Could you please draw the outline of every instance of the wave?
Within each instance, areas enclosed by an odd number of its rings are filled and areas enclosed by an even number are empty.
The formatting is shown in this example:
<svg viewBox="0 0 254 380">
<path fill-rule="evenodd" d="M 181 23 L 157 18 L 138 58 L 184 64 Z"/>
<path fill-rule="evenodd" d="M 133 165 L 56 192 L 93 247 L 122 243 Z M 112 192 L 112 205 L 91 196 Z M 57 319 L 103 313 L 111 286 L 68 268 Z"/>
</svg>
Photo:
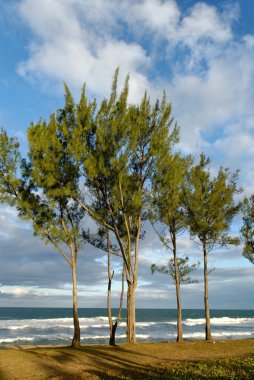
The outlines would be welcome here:
<svg viewBox="0 0 254 380">
<path fill-rule="evenodd" d="M 11 343 L 21 341 L 32 341 L 36 338 L 32 337 L 17 337 L 15 338 L 2 338 L 0 339 L 0 343 Z"/>
<path fill-rule="evenodd" d="M 211 318 L 210 321 L 212 325 L 223 326 L 227 325 L 228 326 L 233 325 L 246 324 L 244 325 L 254 324 L 254 318 L 235 318 L 225 317 L 222 317 L 218 318 Z M 193 326 L 198 325 L 205 324 L 205 318 L 201 318 L 199 319 L 187 319 L 183 321 L 183 324 L 189 326 Z"/>
<path fill-rule="evenodd" d="M 0 321 L 0 329 L 5 330 L 21 330 L 34 329 L 38 330 L 45 329 L 73 329 L 73 318 L 56 318 L 54 319 L 36 319 L 12 320 L 8 320 Z M 254 318 L 239 318 L 221 317 L 219 318 L 211 318 L 211 325 L 218 326 L 228 326 L 237 325 L 254 326 Z M 100 316 L 101 317 L 87 318 L 80 318 L 79 320 L 81 329 L 94 328 L 92 329 L 108 328 L 108 318 Z M 174 321 L 152 321 L 148 322 L 137 322 L 136 324 L 137 328 L 149 328 L 150 326 L 169 325 L 176 326 L 178 322 Z M 206 320 L 203 318 L 194 319 L 196 318 L 190 318 L 183 321 L 183 325 L 189 326 L 204 325 Z M 123 327 L 127 326 L 125 321 L 120 321 L 119 326 Z"/>
<path fill-rule="evenodd" d="M 51 319 L 26 319 L 18 320 L 16 319 L 0 321 L 0 329 L 7 330 L 5 329 L 12 330 L 18 330 L 35 328 L 38 329 L 61 328 L 68 328 L 73 329 L 73 318 L 53 318 Z M 100 316 L 101 317 L 87 318 L 79 318 L 80 326 L 82 328 L 100 328 L 108 326 L 108 317 L 104 317 Z"/>
<path fill-rule="evenodd" d="M 31 344 L 35 343 L 39 344 L 41 340 L 42 341 L 47 342 L 47 344 L 49 344 L 56 341 L 61 342 L 66 342 L 71 340 L 73 336 L 65 336 L 61 335 L 51 336 L 37 335 L 39 336 L 28 337 L 24 337 L 22 336 L 18 337 L 0 338 L 0 344 L 7 343 L 13 344 L 14 343 L 30 342 Z M 107 340 L 109 339 L 109 335 L 87 335 L 89 336 L 85 336 L 81 337 L 81 342 L 99 340 Z M 147 339 L 151 336 L 148 334 L 137 334 L 136 337 L 138 339 Z M 123 335 L 118 335 L 117 334 L 116 339 L 126 339 L 126 334 L 121 334 Z"/>
</svg>

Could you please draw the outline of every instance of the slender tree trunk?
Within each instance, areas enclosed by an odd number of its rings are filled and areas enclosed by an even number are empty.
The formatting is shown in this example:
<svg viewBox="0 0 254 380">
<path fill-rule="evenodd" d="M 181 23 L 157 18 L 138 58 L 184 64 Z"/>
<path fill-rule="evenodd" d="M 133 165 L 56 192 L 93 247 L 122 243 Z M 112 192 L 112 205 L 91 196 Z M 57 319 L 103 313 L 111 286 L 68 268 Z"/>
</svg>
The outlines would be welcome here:
<svg viewBox="0 0 254 380">
<path fill-rule="evenodd" d="M 211 330 L 210 321 L 210 312 L 208 300 L 208 276 L 207 261 L 207 257 L 206 242 L 207 241 L 203 240 L 203 244 L 204 264 L 204 299 L 205 313 L 205 317 L 206 321 L 205 330 L 206 340 L 208 341 L 212 340 Z"/>
<path fill-rule="evenodd" d="M 107 306 L 109 325 L 110 332 L 109 345 L 115 346 L 116 344 L 115 338 L 116 332 L 117 327 L 121 317 L 122 308 L 124 291 L 124 264 L 123 262 L 122 281 L 122 287 L 121 291 L 119 308 L 117 317 L 114 323 L 113 322 L 111 308 L 111 287 L 114 274 L 114 270 L 111 275 L 110 245 L 109 232 L 107 229 L 107 241 L 108 263 L 108 287 L 107 302 Z"/>
<path fill-rule="evenodd" d="M 127 342 L 130 343 L 136 343 L 136 326 L 135 305 L 135 282 L 131 281 L 128 282 L 127 301 L 127 328 L 126 326 Z"/>
<path fill-rule="evenodd" d="M 110 333 L 109 344 L 111 345 L 115 345 L 115 330 L 113 333 L 113 325 L 111 309 L 111 285 L 114 274 L 114 271 L 111 275 L 110 256 L 110 245 L 109 232 L 107 229 L 107 243 L 108 263 L 108 284 L 107 303 L 107 308 L 109 325 Z"/>
<path fill-rule="evenodd" d="M 182 312 L 181 303 L 180 286 L 180 282 L 179 275 L 177 258 L 176 253 L 177 255 L 176 244 L 176 237 L 174 232 L 172 232 L 173 236 L 172 235 L 173 251 L 174 262 L 175 280 L 176 293 L 177 305 L 177 342 L 182 342 L 183 340 L 182 321 Z"/>
<path fill-rule="evenodd" d="M 116 345 L 115 340 L 115 336 L 117 327 L 121 317 L 123 301 L 124 291 L 124 276 L 125 272 L 124 268 L 124 264 L 123 262 L 122 279 L 122 286 L 120 298 L 120 302 L 119 306 L 118 313 L 117 317 L 114 323 L 113 325 L 112 323 L 112 328 L 110 331 L 110 339 L 109 344 L 114 346 Z"/>
<path fill-rule="evenodd" d="M 72 270 L 73 288 L 73 316 L 74 330 L 74 334 L 72 342 L 72 346 L 76 347 L 80 346 L 80 328 L 78 316 L 78 311 L 77 292 L 77 283 L 76 264 L 76 260 L 73 260 Z"/>
</svg>

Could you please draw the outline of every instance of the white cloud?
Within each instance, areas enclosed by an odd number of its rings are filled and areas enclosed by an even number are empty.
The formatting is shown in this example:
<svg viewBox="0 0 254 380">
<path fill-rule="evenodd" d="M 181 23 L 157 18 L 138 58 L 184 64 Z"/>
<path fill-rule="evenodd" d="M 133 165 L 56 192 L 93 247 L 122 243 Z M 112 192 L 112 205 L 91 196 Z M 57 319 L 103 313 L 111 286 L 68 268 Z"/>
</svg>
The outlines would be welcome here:
<svg viewBox="0 0 254 380">
<path fill-rule="evenodd" d="M 232 17 L 232 13 L 223 19 L 220 14 L 215 7 L 199 2 L 192 7 L 189 14 L 182 20 L 178 38 L 180 42 L 181 41 L 192 48 L 201 40 L 209 39 L 215 42 L 222 43 L 228 42 L 232 37 L 231 27 Z"/>
<path fill-rule="evenodd" d="M 136 102 L 144 92 L 145 88 L 149 88 L 149 83 L 145 76 L 139 71 L 139 67 L 143 68 L 149 64 L 149 60 L 144 49 L 138 44 L 116 39 L 114 34 L 107 34 L 108 25 L 106 21 L 112 18 L 110 2 L 107 2 L 107 8 L 104 3 L 97 1 L 94 6 L 98 8 L 97 13 L 93 11 L 90 2 L 84 1 L 39 0 L 35 3 L 30 0 L 24 0 L 20 5 L 19 10 L 21 15 L 36 37 L 29 47 L 29 56 L 27 60 L 19 63 L 17 71 L 21 76 L 35 80 L 65 82 L 76 89 L 80 89 L 83 83 L 87 82 L 87 87 L 90 92 L 103 97 L 110 89 L 113 73 L 117 66 L 121 66 L 121 83 L 128 72 L 132 73 L 131 78 L 132 84 L 130 94 L 130 100 Z M 91 23 L 94 16 L 98 22 L 102 22 L 101 27 L 102 34 L 97 32 L 97 23 Z M 98 7 L 103 4 L 102 9 Z M 89 13 L 84 11 L 90 9 Z"/>
<path fill-rule="evenodd" d="M 132 22 L 139 26 L 138 28 L 141 33 L 142 28 L 144 32 L 146 29 L 151 29 L 151 31 L 166 35 L 167 36 L 174 34 L 176 29 L 179 22 L 180 15 L 180 11 L 175 1 L 173 0 L 163 2 L 159 0 L 148 0 L 141 2 L 132 2 L 134 3 L 132 7 L 130 7 L 128 14 L 129 18 L 128 20 L 131 24 Z"/>
</svg>

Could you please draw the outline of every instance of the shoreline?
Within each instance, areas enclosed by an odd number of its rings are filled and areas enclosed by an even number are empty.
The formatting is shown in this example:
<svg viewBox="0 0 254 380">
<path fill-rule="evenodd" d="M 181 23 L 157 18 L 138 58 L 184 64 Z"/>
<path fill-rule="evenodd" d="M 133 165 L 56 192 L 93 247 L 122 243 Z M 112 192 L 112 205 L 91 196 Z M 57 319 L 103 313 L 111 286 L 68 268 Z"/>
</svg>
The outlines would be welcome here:
<svg viewBox="0 0 254 380">
<path fill-rule="evenodd" d="M 102 347 L 107 348 L 105 347 L 111 348 L 123 346 L 132 346 L 145 345 L 168 344 L 195 344 L 199 343 L 210 344 L 221 344 L 231 342 L 253 341 L 254 343 L 254 338 L 250 337 L 251 338 L 228 339 L 213 339 L 210 341 L 202 340 L 186 339 L 182 342 L 170 341 L 157 341 L 137 342 L 134 344 L 129 344 L 125 342 L 116 344 L 116 346 L 111 346 L 105 343 L 98 344 L 94 343 L 82 344 L 81 343 L 80 348 Z M 72 346 L 67 344 L 66 345 L 58 344 L 48 344 L 42 345 L 25 344 L 1 345 L 0 343 L 0 350 L 13 349 L 27 350 L 31 349 L 56 348 L 68 348 L 72 349 Z"/>
</svg>

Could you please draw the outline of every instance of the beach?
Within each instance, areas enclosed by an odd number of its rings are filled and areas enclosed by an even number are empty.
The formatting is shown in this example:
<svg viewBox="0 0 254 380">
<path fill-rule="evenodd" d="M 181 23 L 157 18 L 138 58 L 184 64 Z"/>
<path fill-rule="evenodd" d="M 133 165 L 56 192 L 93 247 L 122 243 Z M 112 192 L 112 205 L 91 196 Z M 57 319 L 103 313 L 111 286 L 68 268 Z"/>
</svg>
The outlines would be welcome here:
<svg viewBox="0 0 254 380">
<path fill-rule="evenodd" d="M 0 380 L 37 380 L 56 379 L 61 380 L 80 379 L 97 380 L 102 379 L 106 380 L 113 379 L 142 379 L 146 380 L 161 379 L 245 379 L 254 379 L 254 339 L 244 339 L 246 340 L 222 341 L 215 341 L 211 343 L 200 341 L 177 343 L 141 343 L 132 345 L 122 344 L 115 347 L 104 345 L 85 345 L 78 349 L 73 349 L 67 346 L 58 347 L 46 346 L 37 347 L 29 345 L 22 346 L 2 346 L 0 353 Z"/>
</svg>

